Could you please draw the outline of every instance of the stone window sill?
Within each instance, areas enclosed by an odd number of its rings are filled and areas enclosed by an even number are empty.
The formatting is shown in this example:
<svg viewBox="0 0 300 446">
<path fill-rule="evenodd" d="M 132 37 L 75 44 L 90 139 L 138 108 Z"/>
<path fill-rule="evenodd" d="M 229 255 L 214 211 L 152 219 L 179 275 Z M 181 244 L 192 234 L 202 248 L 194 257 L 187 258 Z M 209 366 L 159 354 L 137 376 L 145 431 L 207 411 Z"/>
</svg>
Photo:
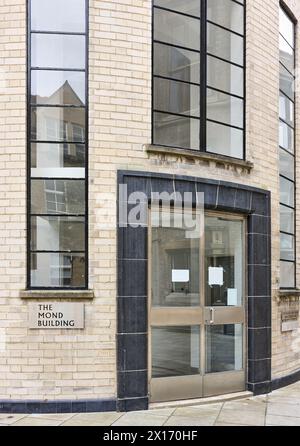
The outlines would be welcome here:
<svg viewBox="0 0 300 446">
<path fill-rule="evenodd" d="M 286 300 L 299 301 L 300 295 L 300 289 L 291 289 L 283 290 L 285 289 L 280 289 L 278 295 L 279 299 L 282 300 Z"/>
<path fill-rule="evenodd" d="M 20 298 L 25 299 L 67 299 L 90 300 L 94 298 L 94 292 L 91 290 L 25 290 L 20 292 Z"/>
<path fill-rule="evenodd" d="M 180 157 L 188 159 L 194 159 L 202 160 L 208 162 L 214 162 L 218 165 L 233 166 L 241 168 L 250 172 L 254 166 L 252 162 L 229 157 L 222 155 L 214 154 L 206 152 L 201 152 L 193 150 L 185 149 L 181 149 L 162 146 L 153 145 L 149 144 L 144 146 L 145 151 L 152 154 L 165 155 Z"/>
</svg>

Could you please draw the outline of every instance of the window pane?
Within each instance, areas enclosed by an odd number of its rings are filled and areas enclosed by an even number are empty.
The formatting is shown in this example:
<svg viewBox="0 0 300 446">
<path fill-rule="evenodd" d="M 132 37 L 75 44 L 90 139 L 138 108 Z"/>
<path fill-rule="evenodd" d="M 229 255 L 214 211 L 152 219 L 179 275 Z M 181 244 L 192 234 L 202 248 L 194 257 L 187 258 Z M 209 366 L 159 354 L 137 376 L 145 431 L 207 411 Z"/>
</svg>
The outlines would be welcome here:
<svg viewBox="0 0 300 446">
<path fill-rule="evenodd" d="M 279 39 L 280 53 L 280 60 L 283 64 L 290 72 L 294 74 L 294 67 L 295 63 L 294 58 L 294 51 L 284 39 L 280 35 Z"/>
<path fill-rule="evenodd" d="M 40 177 L 60 177 L 85 178 L 85 144 L 62 144 L 40 143 L 31 143 L 31 176 Z"/>
<path fill-rule="evenodd" d="M 280 201 L 281 203 L 291 207 L 294 207 L 295 203 L 294 198 L 294 183 L 282 177 L 280 177 Z"/>
<path fill-rule="evenodd" d="M 230 93 L 240 96 L 244 96 L 244 73 L 243 69 L 229 63 L 220 60 L 211 56 L 207 56 L 207 82 L 208 86 L 216 88 L 224 91 Z"/>
<path fill-rule="evenodd" d="M 280 207 L 280 230 L 287 233 L 294 234 L 295 232 L 295 219 L 294 212 L 293 210 L 282 205 Z"/>
<path fill-rule="evenodd" d="M 280 90 L 287 95 L 290 99 L 294 100 L 295 91 L 294 86 L 294 78 L 280 63 Z"/>
<path fill-rule="evenodd" d="M 33 180 L 31 182 L 31 214 L 85 214 L 85 180 Z"/>
<path fill-rule="evenodd" d="M 198 53 L 177 48 L 162 44 L 154 43 L 153 47 L 154 49 L 154 74 L 189 82 L 200 83 L 200 54 Z"/>
<path fill-rule="evenodd" d="M 175 147 L 199 150 L 200 119 L 187 118 L 168 114 L 154 113 L 153 120 L 154 144 Z"/>
<path fill-rule="evenodd" d="M 206 373 L 214 373 L 238 370 L 243 370 L 243 324 L 237 324 L 235 325 L 218 325 L 206 327 Z"/>
<path fill-rule="evenodd" d="M 36 251 L 85 251 L 85 218 L 61 217 L 31 217 L 31 250 Z"/>
<path fill-rule="evenodd" d="M 286 150 L 279 149 L 280 151 L 280 174 L 292 180 L 294 180 L 295 175 L 294 168 L 295 170 L 294 161 L 294 157 L 285 151 Z"/>
<path fill-rule="evenodd" d="M 47 31 L 78 32 L 85 32 L 85 0 L 31 0 L 31 26 L 32 30 Z"/>
<path fill-rule="evenodd" d="M 281 93 L 280 92 L 279 104 L 280 118 L 281 118 L 291 125 L 294 126 L 294 104 L 285 96 Z"/>
<path fill-rule="evenodd" d="M 279 16 L 279 20 L 280 32 L 282 35 L 293 48 L 294 46 L 294 27 L 293 23 L 286 14 L 283 10 L 284 9 L 280 8 Z"/>
<path fill-rule="evenodd" d="M 294 288 L 295 286 L 295 264 L 290 262 L 280 262 L 280 284 L 281 288 Z"/>
<path fill-rule="evenodd" d="M 83 72 L 44 71 L 34 70 L 31 73 L 31 104 L 71 105 L 84 106 L 85 104 L 85 73 Z"/>
<path fill-rule="evenodd" d="M 294 153 L 294 131 L 286 124 L 280 121 L 279 124 L 279 145 L 287 150 L 292 153 Z"/>
<path fill-rule="evenodd" d="M 225 126 L 211 122 L 207 122 L 207 151 L 236 158 L 243 159 L 243 138 L 244 134 L 242 130 L 235 129 Z"/>
<path fill-rule="evenodd" d="M 208 35 L 207 34 L 208 42 L 208 52 L 216 56 L 220 57 L 224 59 L 238 64 L 243 66 L 244 58 L 244 42 L 243 38 L 223 29 L 216 26 L 208 23 L 207 25 Z"/>
<path fill-rule="evenodd" d="M 68 287 L 72 288 L 79 287 L 85 287 L 85 254 L 79 254 L 37 253 L 31 253 L 31 285 L 34 287 Z"/>
<path fill-rule="evenodd" d="M 213 120 L 223 122 L 227 124 L 239 127 L 243 127 L 244 124 L 243 119 L 243 114 L 244 104 L 243 100 L 237 98 L 229 95 L 221 93 L 215 90 L 207 89 L 207 118 Z"/>
<path fill-rule="evenodd" d="M 230 0 L 208 0 L 207 4 L 207 8 L 208 20 L 209 20 L 224 27 L 244 35 L 244 7 Z"/>
<path fill-rule="evenodd" d="M 85 47 L 86 41 L 85 36 L 41 34 L 32 34 L 31 39 L 32 39 L 31 46 L 31 67 L 50 68 L 62 68 L 60 69 L 68 68 L 85 69 Z"/>
<path fill-rule="evenodd" d="M 158 9 L 154 9 L 154 39 L 165 42 L 197 50 L 200 50 L 200 21 L 197 19 Z"/>
<path fill-rule="evenodd" d="M 85 142 L 85 109 L 67 108 L 45 107 L 40 107 L 38 108 L 32 108 L 31 137 L 33 140 L 48 141 L 68 141 Z"/>
<path fill-rule="evenodd" d="M 200 117 L 200 94 L 199 87 L 181 82 L 171 81 L 159 78 L 154 78 L 154 109 L 164 111 Z"/>
<path fill-rule="evenodd" d="M 191 222 L 187 221 L 188 216 L 178 211 L 173 213 L 171 219 L 168 212 L 158 211 L 151 211 L 152 235 L 152 307 L 184 307 L 199 306 L 199 289 L 200 291 L 199 278 L 200 261 L 199 256 L 199 234 L 195 234 L 195 226 L 201 227 L 199 216 L 190 214 L 190 220 L 193 220 L 194 227 L 188 227 Z"/>
<path fill-rule="evenodd" d="M 200 370 L 200 330 L 198 326 L 171 326 L 169 327 L 152 327 L 152 378 L 155 378 L 193 375 L 199 374 Z"/>
<path fill-rule="evenodd" d="M 201 0 L 183 0 L 185 1 L 179 0 L 154 0 L 154 4 L 155 6 L 159 6 L 187 14 L 193 15 L 199 17 L 200 17 L 200 8 Z"/>
<path fill-rule="evenodd" d="M 281 233 L 280 236 L 281 256 L 281 260 L 286 260 L 295 261 L 295 257 L 294 236 L 289 235 Z"/>
</svg>

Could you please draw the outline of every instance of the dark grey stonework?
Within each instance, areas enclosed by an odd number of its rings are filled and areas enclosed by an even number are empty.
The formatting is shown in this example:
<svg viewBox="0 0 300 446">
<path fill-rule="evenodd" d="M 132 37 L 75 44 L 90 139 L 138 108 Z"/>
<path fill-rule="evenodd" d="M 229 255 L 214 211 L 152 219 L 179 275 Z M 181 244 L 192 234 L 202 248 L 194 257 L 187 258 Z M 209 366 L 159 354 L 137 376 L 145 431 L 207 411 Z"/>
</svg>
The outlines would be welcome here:
<svg viewBox="0 0 300 446">
<path fill-rule="evenodd" d="M 272 389 L 271 374 L 271 249 L 270 236 L 271 232 L 270 201 L 270 192 L 244 185 L 192 177 L 144 172 L 118 171 L 118 184 L 127 184 L 127 195 L 118 199 L 127 201 L 131 192 L 144 191 L 146 203 L 150 203 L 154 193 L 166 191 L 170 193 L 191 193 L 193 205 L 196 205 L 196 192 L 204 192 L 205 209 L 232 212 L 247 215 L 248 225 L 248 373 L 247 388 L 257 394 L 268 393 Z M 147 227 L 133 229 L 129 228 L 118 228 L 118 295 L 117 362 L 118 384 L 117 409 L 121 411 L 139 410 L 148 408 L 147 367 Z"/>
<path fill-rule="evenodd" d="M 117 408 L 117 403 L 115 399 L 101 399 L 97 400 L 92 399 L 90 400 L 74 400 L 42 401 L 38 400 L 18 401 L 8 400 L 4 401 L 0 401 L 0 413 L 14 414 L 19 413 L 23 414 L 60 413 L 75 413 L 106 412 L 115 411 Z"/>
</svg>

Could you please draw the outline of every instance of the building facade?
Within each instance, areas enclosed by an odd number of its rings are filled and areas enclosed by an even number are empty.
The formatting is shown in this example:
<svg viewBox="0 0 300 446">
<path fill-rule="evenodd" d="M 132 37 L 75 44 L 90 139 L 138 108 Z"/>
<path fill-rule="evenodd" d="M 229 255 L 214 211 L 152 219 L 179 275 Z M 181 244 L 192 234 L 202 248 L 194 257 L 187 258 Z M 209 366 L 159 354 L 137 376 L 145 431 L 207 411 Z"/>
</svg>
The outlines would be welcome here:
<svg viewBox="0 0 300 446">
<path fill-rule="evenodd" d="M 262 2 L 258 0 L 106 0 L 4 0 L 0 6 L 0 88 L 1 168 L 0 359 L 0 412 L 139 410 L 157 402 L 207 397 L 248 390 L 258 395 L 300 379 L 299 266 L 299 196 L 297 188 L 299 134 L 298 129 L 298 85 L 300 3 L 296 0 Z M 65 312 L 81 322 L 59 325 Z M 39 325 L 34 318 L 44 318 L 46 323 Z"/>
</svg>

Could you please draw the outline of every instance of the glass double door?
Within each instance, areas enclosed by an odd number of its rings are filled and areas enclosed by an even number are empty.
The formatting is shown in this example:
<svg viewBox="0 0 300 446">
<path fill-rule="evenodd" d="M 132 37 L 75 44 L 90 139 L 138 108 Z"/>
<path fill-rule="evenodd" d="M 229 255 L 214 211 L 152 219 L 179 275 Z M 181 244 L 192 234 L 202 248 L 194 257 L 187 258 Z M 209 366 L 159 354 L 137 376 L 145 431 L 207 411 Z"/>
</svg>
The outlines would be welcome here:
<svg viewBox="0 0 300 446">
<path fill-rule="evenodd" d="M 155 402 L 205 397 L 245 390 L 245 221 L 239 217 L 216 214 L 194 214 L 187 220 L 181 210 L 175 209 L 170 213 L 158 208 L 153 208 L 150 213 L 149 250 L 149 380 L 150 401 Z"/>
</svg>

